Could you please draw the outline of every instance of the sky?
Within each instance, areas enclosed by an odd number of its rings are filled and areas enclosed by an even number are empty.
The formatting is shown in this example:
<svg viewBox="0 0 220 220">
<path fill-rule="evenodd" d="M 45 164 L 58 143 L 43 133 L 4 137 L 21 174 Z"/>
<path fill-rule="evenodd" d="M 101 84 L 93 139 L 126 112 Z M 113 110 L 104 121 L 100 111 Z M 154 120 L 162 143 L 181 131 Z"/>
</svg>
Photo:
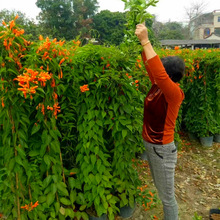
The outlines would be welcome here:
<svg viewBox="0 0 220 220">
<path fill-rule="evenodd" d="M 187 22 L 186 9 L 191 7 L 193 3 L 199 3 L 197 4 L 203 3 L 205 6 L 203 12 L 211 12 L 215 10 L 220 10 L 220 0 L 159 0 L 156 7 L 149 7 L 147 11 L 152 14 L 156 15 L 156 20 L 162 22 L 174 21 L 181 22 Z M 25 13 L 27 17 L 35 19 L 38 14 L 40 10 L 35 4 L 37 0 L 0 0 L 0 10 L 4 9 L 13 10 L 17 10 Z M 98 0 L 99 6 L 100 6 L 99 11 L 104 10 L 109 10 L 113 12 L 117 11 L 124 12 L 124 2 L 120 0 Z"/>
</svg>

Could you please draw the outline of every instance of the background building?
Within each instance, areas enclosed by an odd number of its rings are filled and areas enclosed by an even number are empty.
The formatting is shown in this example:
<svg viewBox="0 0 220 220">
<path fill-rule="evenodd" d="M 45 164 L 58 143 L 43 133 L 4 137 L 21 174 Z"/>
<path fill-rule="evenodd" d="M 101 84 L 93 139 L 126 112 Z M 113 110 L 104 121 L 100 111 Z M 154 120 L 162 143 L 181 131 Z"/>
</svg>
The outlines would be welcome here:
<svg viewBox="0 0 220 220">
<path fill-rule="evenodd" d="M 213 40 L 220 40 L 220 10 L 216 10 L 211 13 L 207 13 L 199 15 L 191 19 L 190 24 L 190 31 L 191 39 L 196 40 L 207 39 L 209 38 Z"/>
</svg>

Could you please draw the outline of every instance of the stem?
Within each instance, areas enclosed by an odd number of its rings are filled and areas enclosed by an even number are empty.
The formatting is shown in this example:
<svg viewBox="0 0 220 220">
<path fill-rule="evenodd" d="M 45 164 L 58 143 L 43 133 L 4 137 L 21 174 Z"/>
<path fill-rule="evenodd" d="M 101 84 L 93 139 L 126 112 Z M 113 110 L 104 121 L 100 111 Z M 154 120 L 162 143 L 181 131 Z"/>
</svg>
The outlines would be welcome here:
<svg viewBox="0 0 220 220">
<path fill-rule="evenodd" d="M 65 176 L 64 172 L 63 163 L 61 151 L 60 152 L 60 158 L 62 170 L 62 174 L 64 183 L 65 183 Z"/>
<path fill-rule="evenodd" d="M 17 157 L 18 153 L 16 148 L 17 136 L 16 132 L 15 131 L 15 124 L 12 117 L 11 112 L 11 108 L 8 113 L 9 113 L 9 117 L 12 125 L 12 137 L 14 140 L 13 139 L 14 143 L 14 149 L 15 157 Z M 17 208 L 17 215 L 18 215 L 17 219 L 20 220 L 21 218 L 20 207 L 20 203 L 18 191 L 20 190 L 18 190 L 19 188 L 19 177 L 17 171 L 15 175 L 16 181 L 16 189 L 17 193 L 16 191 Z"/>
<path fill-rule="evenodd" d="M 18 187 L 19 183 L 19 180 L 18 173 L 16 173 L 16 183 L 17 195 L 17 199 L 16 197 L 17 201 L 17 210 L 18 214 L 17 212 L 18 216 L 18 220 L 20 220 L 21 219 L 20 214 L 21 216 L 20 209 L 20 204 L 18 192 L 19 186 Z M 17 151 L 15 147 L 15 158 L 17 155 Z"/>
<path fill-rule="evenodd" d="M 29 193 L 30 201 L 32 201 L 32 197 L 30 184 L 28 185 L 29 189 Z"/>
</svg>

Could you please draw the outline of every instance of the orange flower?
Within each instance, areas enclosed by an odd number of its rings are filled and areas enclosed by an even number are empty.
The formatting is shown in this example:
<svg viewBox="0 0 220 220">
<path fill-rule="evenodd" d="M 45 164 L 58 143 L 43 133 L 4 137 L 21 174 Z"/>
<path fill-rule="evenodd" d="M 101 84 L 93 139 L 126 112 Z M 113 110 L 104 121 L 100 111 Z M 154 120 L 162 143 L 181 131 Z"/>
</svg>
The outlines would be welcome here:
<svg viewBox="0 0 220 220">
<path fill-rule="evenodd" d="M 29 204 L 25 204 L 25 206 L 21 206 L 21 209 L 24 209 L 30 212 L 31 211 L 39 205 L 38 201 L 33 204 L 32 202 Z"/>
<path fill-rule="evenodd" d="M 106 66 L 106 68 L 110 67 L 110 66 L 109 62 Z"/>
<path fill-rule="evenodd" d="M 53 107 L 47 106 L 47 110 L 49 110 L 53 111 Z"/>
<path fill-rule="evenodd" d="M 45 83 L 46 81 L 51 79 L 51 76 L 47 73 L 49 72 L 41 72 L 38 76 L 38 81 L 42 82 L 42 85 L 45 86 L 46 84 Z"/>
<path fill-rule="evenodd" d="M 57 93 L 54 92 L 53 94 L 55 102 L 58 98 L 58 97 Z"/>
<path fill-rule="evenodd" d="M 136 80 L 135 79 L 135 83 L 138 83 L 140 81 Z"/>
<path fill-rule="evenodd" d="M 6 28 L 7 26 L 7 25 L 3 19 L 2 23 Z"/>
<path fill-rule="evenodd" d="M 40 42 L 41 41 L 43 40 L 43 36 L 41 34 L 39 37 Z"/>
<path fill-rule="evenodd" d="M 59 79 L 63 78 L 63 73 L 61 68 L 60 73 L 58 76 Z"/>
<path fill-rule="evenodd" d="M 57 120 L 57 113 L 61 111 L 60 108 L 60 106 L 58 106 L 58 102 L 53 105 L 54 111 L 54 115 Z"/>
<path fill-rule="evenodd" d="M 55 79 L 53 78 L 51 82 L 51 86 L 52 88 L 56 86 Z"/>
<path fill-rule="evenodd" d="M 5 106 L 4 102 L 4 98 L 2 96 L 2 105 L 3 109 Z"/>
<path fill-rule="evenodd" d="M 88 84 L 81 86 L 80 87 L 81 92 L 84 92 L 89 91 Z"/>
<path fill-rule="evenodd" d="M 13 19 L 10 23 L 10 31 L 15 25 L 15 23 Z"/>
<path fill-rule="evenodd" d="M 60 66 L 65 60 L 65 58 L 62 58 L 59 63 Z"/>
<path fill-rule="evenodd" d="M 37 86 L 32 87 L 30 88 L 30 92 L 31 94 L 35 94 L 36 92 L 36 90 L 35 89 L 39 87 Z"/>
<path fill-rule="evenodd" d="M 152 198 L 154 195 L 150 190 L 149 192 L 149 193 L 151 196 Z"/>
<path fill-rule="evenodd" d="M 174 50 L 178 50 L 179 48 L 179 46 L 175 46 L 174 49 Z"/>
<path fill-rule="evenodd" d="M 44 104 L 42 104 L 42 108 L 41 111 L 44 116 L 45 114 L 45 108 Z"/>
</svg>

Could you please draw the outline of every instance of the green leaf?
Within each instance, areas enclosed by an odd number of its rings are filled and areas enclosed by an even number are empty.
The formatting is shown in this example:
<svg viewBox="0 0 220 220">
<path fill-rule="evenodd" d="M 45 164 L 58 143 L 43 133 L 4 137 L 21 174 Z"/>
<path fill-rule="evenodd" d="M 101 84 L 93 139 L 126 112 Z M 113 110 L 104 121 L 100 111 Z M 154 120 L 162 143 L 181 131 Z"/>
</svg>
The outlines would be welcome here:
<svg viewBox="0 0 220 220">
<path fill-rule="evenodd" d="M 89 219 L 88 215 L 84 212 L 81 213 L 81 218 L 83 218 L 83 220 L 89 220 Z"/>
<path fill-rule="evenodd" d="M 24 130 L 19 130 L 18 133 L 19 138 L 21 138 L 26 141 L 27 141 L 27 135 Z"/>
<path fill-rule="evenodd" d="M 20 165 L 23 166 L 23 163 L 20 156 L 19 155 L 15 157 L 15 162 Z"/>
<path fill-rule="evenodd" d="M 50 206 L 55 200 L 55 193 L 54 195 L 51 191 L 50 193 L 48 193 L 46 201 L 47 205 Z"/>
<path fill-rule="evenodd" d="M 75 217 L 75 213 L 74 213 L 73 209 L 67 208 L 65 213 L 65 217 L 70 216 L 68 217 L 74 218 Z"/>
<path fill-rule="evenodd" d="M 70 195 L 70 199 L 72 203 L 72 204 L 76 201 L 77 195 L 76 194 L 76 190 L 71 190 Z"/>
<path fill-rule="evenodd" d="M 35 134 L 36 133 L 40 130 L 40 124 L 35 125 L 35 123 L 32 128 L 31 135 Z"/>
<path fill-rule="evenodd" d="M 94 166 L 96 162 L 96 156 L 95 155 L 91 155 L 91 161 L 94 168 Z"/>
<path fill-rule="evenodd" d="M 65 208 L 61 206 L 59 210 L 59 212 L 63 215 L 65 215 L 66 212 Z"/>
<path fill-rule="evenodd" d="M 95 177 L 98 184 L 101 182 L 101 178 L 99 172 L 98 175 L 97 173 Z"/>
<path fill-rule="evenodd" d="M 75 183 L 76 185 L 75 180 L 73 177 L 69 177 L 68 180 L 69 185 L 71 189 L 75 188 Z"/>
<path fill-rule="evenodd" d="M 77 219 L 78 220 L 80 220 L 82 216 L 82 213 L 81 212 L 77 212 L 76 211 L 75 216 Z"/>
<path fill-rule="evenodd" d="M 41 195 L 43 196 L 40 196 L 38 200 L 40 204 L 41 203 L 42 203 L 46 202 L 47 198 L 45 195 Z"/>
<path fill-rule="evenodd" d="M 42 184 L 44 189 L 48 187 L 47 186 L 51 183 L 52 177 L 53 176 L 49 175 L 44 179 L 43 184 Z"/>
<path fill-rule="evenodd" d="M 127 130 L 122 130 L 122 138 L 124 139 L 127 135 Z"/>
<path fill-rule="evenodd" d="M 40 153 L 40 152 L 36 150 L 33 150 L 29 152 L 29 156 L 32 157 L 38 156 Z"/>
<path fill-rule="evenodd" d="M 54 206 L 55 208 L 56 213 L 57 215 L 60 209 L 60 203 L 59 202 L 55 202 Z"/>
<path fill-rule="evenodd" d="M 94 202 L 95 206 L 99 206 L 100 204 L 100 197 L 98 196 L 96 197 Z"/>
<path fill-rule="evenodd" d="M 45 155 L 44 156 L 44 161 L 49 168 L 51 162 L 50 159 L 50 158 L 47 154 Z"/>
<path fill-rule="evenodd" d="M 66 184 L 62 182 L 58 182 L 57 184 L 57 188 L 64 194 L 62 195 L 69 196 L 69 193 L 67 189 L 66 188 Z"/>
<path fill-rule="evenodd" d="M 79 209 L 81 211 L 83 211 L 86 207 L 88 205 L 81 205 Z"/>
<path fill-rule="evenodd" d="M 60 198 L 60 202 L 64 205 L 69 206 L 67 205 L 71 205 L 71 201 L 65 198 L 65 197 L 61 197 L 63 198 Z"/>
<path fill-rule="evenodd" d="M 99 151 L 99 147 L 95 147 L 94 149 L 94 153 L 97 155 Z"/>
</svg>

